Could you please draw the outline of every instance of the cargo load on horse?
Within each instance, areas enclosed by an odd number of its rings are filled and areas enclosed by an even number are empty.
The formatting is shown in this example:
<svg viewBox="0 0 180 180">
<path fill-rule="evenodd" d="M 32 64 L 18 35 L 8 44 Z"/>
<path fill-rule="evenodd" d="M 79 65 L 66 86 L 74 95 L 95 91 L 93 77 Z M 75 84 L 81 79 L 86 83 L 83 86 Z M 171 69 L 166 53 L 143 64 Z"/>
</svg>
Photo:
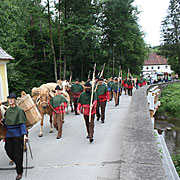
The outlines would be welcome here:
<svg viewBox="0 0 180 180">
<path fill-rule="evenodd" d="M 27 119 L 26 127 L 29 128 L 30 128 L 42 119 L 42 117 L 37 108 L 35 103 L 33 101 L 30 95 L 29 94 L 25 94 L 19 98 L 17 98 L 17 105 L 23 109 L 26 115 Z"/>
</svg>

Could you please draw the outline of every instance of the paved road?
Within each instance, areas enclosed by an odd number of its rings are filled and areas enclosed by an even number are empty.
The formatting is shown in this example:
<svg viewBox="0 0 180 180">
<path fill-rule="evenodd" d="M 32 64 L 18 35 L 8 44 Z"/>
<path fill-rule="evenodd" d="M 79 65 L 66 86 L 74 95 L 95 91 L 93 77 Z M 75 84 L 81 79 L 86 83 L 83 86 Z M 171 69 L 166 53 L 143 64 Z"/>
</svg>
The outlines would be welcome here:
<svg viewBox="0 0 180 180">
<path fill-rule="evenodd" d="M 94 136 L 95 140 L 91 145 L 86 138 L 86 133 L 85 126 L 82 115 L 76 116 L 72 113 L 71 113 L 65 117 L 65 123 L 63 127 L 63 135 L 61 139 L 57 140 L 56 137 L 56 130 L 51 134 L 48 133 L 49 129 L 49 124 L 46 117 L 44 128 L 44 137 L 38 137 L 39 129 L 39 123 L 31 129 L 29 138 L 33 153 L 34 159 L 30 161 L 30 156 L 28 154 L 29 166 L 33 168 L 28 170 L 28 176 L 22 179 L 31 180 L 113 180 L 120 179 L 120 172 L 122 148 L 123 131 L 126 121 L 126 117 L 131 98 L 131 97 L 123 95 L 120 101 L 120 106 L 114 108 L 114 102 L 109 102 L 107 106 L 105 124 L 95 121 L 95 134 Z M 11 168 L 8 164 L 8 160 L 3 147 L 4 143 L 0 142 L 0 168 Z M 0 180 L 11 180 L 15 179 L 15 170 L 4 170 L 0 169 Z"/>
</svg>

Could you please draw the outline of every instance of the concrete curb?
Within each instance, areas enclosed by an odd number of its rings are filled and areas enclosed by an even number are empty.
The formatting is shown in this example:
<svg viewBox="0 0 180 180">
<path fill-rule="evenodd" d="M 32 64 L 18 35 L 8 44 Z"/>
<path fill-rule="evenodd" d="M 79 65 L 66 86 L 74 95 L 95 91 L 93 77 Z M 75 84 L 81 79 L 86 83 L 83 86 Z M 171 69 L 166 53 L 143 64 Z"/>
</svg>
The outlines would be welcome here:
<svg viewBox="0 0 180 180">
<path fill-rule="evenodd" d="M 123 147 L 122 160 L 124 163 L 121 164 L 120 173 L 120 179 L 123 180 L 167 180 L 167 177 L 165 172 L 163 166 L 157 144 L 148 108 L 147 97 L 147 90 L 150 86 L 146 86 L 137 90 L 136 90 L 132 98 L 128 114 L 124 131 Z"/>
</svg>

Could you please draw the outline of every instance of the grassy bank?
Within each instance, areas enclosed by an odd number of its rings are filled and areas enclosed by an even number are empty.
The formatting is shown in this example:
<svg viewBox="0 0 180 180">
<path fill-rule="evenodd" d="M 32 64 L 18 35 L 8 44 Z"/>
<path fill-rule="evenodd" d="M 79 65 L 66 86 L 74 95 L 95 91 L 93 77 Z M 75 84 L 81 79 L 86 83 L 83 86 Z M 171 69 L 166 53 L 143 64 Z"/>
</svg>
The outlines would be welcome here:
<svg viewBox="0 0 180 180">
<path fill-rule="evenodd" d="M 158 109 L 157 116 L 165 116 L 167 118 L 171 118 L 180 119 L 180 83 L 175 83 L 177 84 L 172 84 L 167 87 L 163 90 L 162 95 L 160 98 L 161 104 L 160 108 Z"/>
</svg>

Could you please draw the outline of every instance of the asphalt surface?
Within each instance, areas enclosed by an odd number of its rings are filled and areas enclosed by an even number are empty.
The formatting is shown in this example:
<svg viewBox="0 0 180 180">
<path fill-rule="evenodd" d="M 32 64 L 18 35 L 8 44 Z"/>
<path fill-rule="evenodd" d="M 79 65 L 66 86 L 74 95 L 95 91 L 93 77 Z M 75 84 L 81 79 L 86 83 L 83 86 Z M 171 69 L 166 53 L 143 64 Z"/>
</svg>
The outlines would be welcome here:
<svg viewBox="0 0 180 180">
<path fill-rule="evenodd" d="M 23 179 L 30 180 L 115 180 L 120 179 L 120 171 L 122 160 L 121 161 L 124 127 L 126 122 L 126 118 L 131 99 L 131 97 L 123 95 L 120 99 L 120 105 L 116 107 L 114 106 L 114 102 L 112 101 L 107 104 L 105 124 L 95 120 L 95 128 L 94 141 L 91 145 L 86 137 L 87 135 L 84 122 L 82 115 L 75 116 L 74 113 L 69 112 L 69 115 L 65 115 L 65 122 L 63 126 L 63 133 L 62 138 L 57 140 L 56 137 L 57 133 L 55 129 L 53 133 L 49 133 L 50 126 L 48 120 L 49 117 L 47 115 L 44 121 L 44 126 L 43 137 L 38 137 L 40 126 L 38 122 L 30 131 L 29 139 L 33 154 L 33 159 L 32 161 L 28 150 L 28 167 L 27 176 L 25 179 L 25 171 L 24 169 Z M 9 160 L 4 149 L 4 143 L 0 141 L 0 180 L 12 180 L 16 178 L 16 173 L 14 169 L 14 165 L 11 166 L 8 164 Z M 25 164 L 25 153 L 24 155 L 24 166 Z"/>
</svg>

